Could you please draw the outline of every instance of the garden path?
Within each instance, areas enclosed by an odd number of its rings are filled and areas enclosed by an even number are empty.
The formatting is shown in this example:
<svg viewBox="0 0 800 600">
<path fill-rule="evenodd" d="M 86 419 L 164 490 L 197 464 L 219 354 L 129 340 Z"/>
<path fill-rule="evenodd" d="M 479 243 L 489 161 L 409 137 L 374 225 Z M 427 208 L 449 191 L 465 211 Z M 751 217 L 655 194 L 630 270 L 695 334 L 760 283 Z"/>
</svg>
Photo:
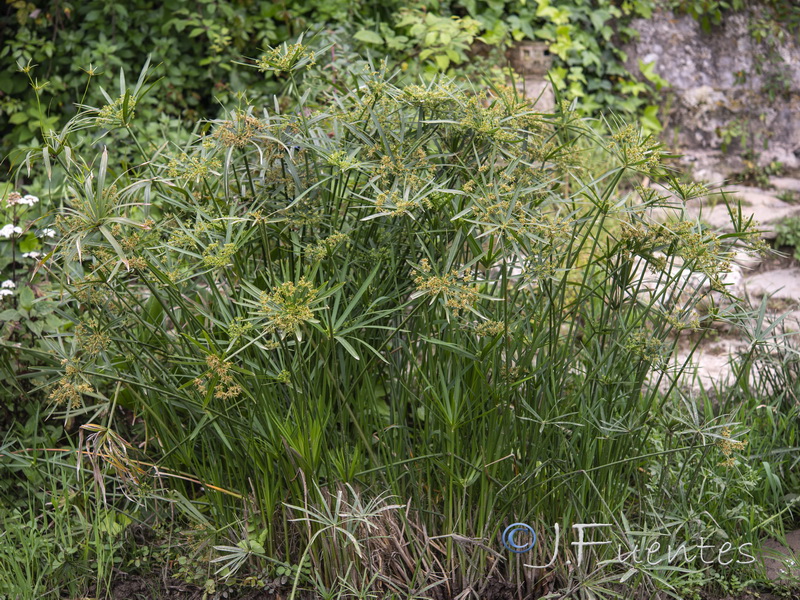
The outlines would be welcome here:
<svg viewBox="0 0 800 600">
<path fill-rule="evenodd" d="M 792 333 L 800 333 L 800 262 L 792 256 L 796 249 L 789 247 L 775 247 L 779 226 L 796 217 L 798 230 L 797 242 L 800 246 L 800 179 L 772 176 L 769 189 L 737 185 L 726 185 L 721 188 L 741 198 L 743 215 L 746 219 L 751 215 L 758 224 L 763 239 L 781 253 L 761 259 L 745 256 L 739 256 L 727 280 L 733 294 L 750 301 L 753 306 L 759 306 L 766 297 L 766 323 L 778 322 L 776 330 L 764 337 L 771 338 L 764 353 L 776 361 L 792 360 L 800 364 L 800 339 Z M 699 398 L 700 385 L 713 395 L 735 378 L 735 367 L 742 355 L 750 351 L 758 336 L 753 334 L 757 326 L 753 323 L 747 336 L 734 333 L 733 329 L 722 326 L 704 340 L 691 358 L 695 368 L 686 375 L 683 386 L 691 397 Z M 786 533 L 785 539 L 780 541 L 772 539 L 765 541 L 759 557 L 763 562 L 769 579 L 787 585 L 800 579 L 800 528 Z M 716 195 L 687 203 L 688 212 L 718 231 L 733 231 L 727 208 Z M 770 361 L 759 361 L 750 375 L 751 383 L 765 388 L 786 383 L 785 377 L 769 378 Z M 678 352 L 677 360 L 681 365 L 688 356 L 688 348 Z M 759 389 L 766 402 L 777 390 Z"/>
<path fill-rule="evenodd" d="M 790 247 L 776 247 L 778 253 L 761 259 L 743 255 L 738 256 L 725 282 L 735 296 L 746 299 L 756 308 L 766 298 L 766 323 L 778 322 L 774 335 L 800 332 L 800 263 L 792 256 L 794 249 Z M 770 180 L 771 189 L 739 185 L 724 185 L 721 189 L 741 199 L 743 218 L 747 219 L 752 215 L 764 240 L 774 247 L 779 226 L 796 217 L 798 228 L 798 242 L 800 242 L 800 179 L 773 176 Z M 757 323 L 753 322 L 749 326 L 751 336 L 736 335 L 731 328 L 722 324 L 717 327 L 713 335 L 707 336 L 691 358 L 694 368 L 686 377 L 686 387 L 697 392 L 701 385 L 707 390 L 721 386 L 733 378 L 736 362 L 742 354 L 748 352 L 756 339 Z M 733 231 L 728 210 L 717 193 L 687 203 L 687 212 L 718 231 L 727 232 Z M 784 336 L 770 344 L 775 353 L 787 352 L 800 359 L 800 344 L 790 336 Z M 677 358 L 681 363 L 688 358 L 688 340 L 685 349 L 679 351 Z"/>
</svg>

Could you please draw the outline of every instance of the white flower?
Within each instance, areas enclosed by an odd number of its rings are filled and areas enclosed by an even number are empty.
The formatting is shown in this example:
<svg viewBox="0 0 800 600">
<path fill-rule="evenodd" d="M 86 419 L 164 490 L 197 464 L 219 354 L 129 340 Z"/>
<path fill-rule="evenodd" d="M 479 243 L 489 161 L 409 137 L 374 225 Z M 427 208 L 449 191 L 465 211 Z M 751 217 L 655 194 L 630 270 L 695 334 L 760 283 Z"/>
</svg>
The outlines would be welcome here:
<svg viewBox="0 0 800 600">
<path fill-rule="evenodd" d="M 29 207 L 33 206 L 39 202 L 39 198 L 36 196 L 30 194 L 23 196 L 17 192 L 13 192 L 8 195 L 6 201 L 8 206 L 21 205 L 29 206 Z"/>
<path fill-rule="evenodd" d="M 41 255 L 41 253 L 37 251 L 30 251 L 32 252 L 23 253 L 22 257 L 24 258 L 39 259 Z"/>
<path fill-rule="evenodd" d="M 4 297 L 5 296 L 13 295 L 13 293 L 11 290 L 7 289 L 0 289 L 0 298 Z"/>
<path fill-rule="evenodd" d="M 39 233 L 39 237 L 49 237 L 51 238 L 56 236 L 56 232 L 54 229 L 50 228 L 44 228 L 46 229 L 42 229 Z"/>
<path fill-rule="evenodd" d="M 5 280 L 0 284 L 0 288 L 7 289 L 14 289 L 16 286 L 13 280 Z"/>
<path fill-rule="evenodd" d="M 18 226 L 14 226 L 13 224 L 7 224 L 0 229 L 0 236 L 7 238 L 14 236 L 12 235 L 17 235 L 22 233 L 22 229 Z"/>
</svg>

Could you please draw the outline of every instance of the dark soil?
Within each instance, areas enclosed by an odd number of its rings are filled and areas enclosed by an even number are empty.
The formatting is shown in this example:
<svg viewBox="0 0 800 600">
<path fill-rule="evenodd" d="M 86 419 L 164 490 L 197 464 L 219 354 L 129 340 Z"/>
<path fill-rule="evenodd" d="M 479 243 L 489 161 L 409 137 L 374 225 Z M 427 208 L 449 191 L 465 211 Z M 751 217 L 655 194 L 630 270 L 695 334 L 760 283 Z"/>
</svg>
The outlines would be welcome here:
<svg viewBox="0 0 800 600">
<path fill-rule="evenodd" d="M 121 576 L 114 581 L 110 595 L 114 600 L 131 599 L 177 599 L 202 598 L 202 590 L 195 586 L 190 586 L 177 580 L 171 579 L 164 580 L 156 574 L 150 576 L 134 575 L 127 575 Z"/>
<path fill-rule="evenodd" d="M 165 579 L 156 572 L 146 575 L 134 575 L 120 574 L 113 584 L 109 597 L 115 600 L 201 600 L 205 597 L 203 588 L 170 578 Z M 222 589 L 206 596 L 206 600 L 286 600 L 290 592 L 290 585 L 276 591 L 232 589 Z M 516 585 L 498 580 L 493 580 L 486 583 L 481 590 L 475 590 L 480 596 L 481 600 L 536 600 L 541 594 L 519 596 Z M 717 595 L 701 594 L 702 600 L 775 600 L 800 599 L 800 589 L 787 596 L 776 596 L 768 593 L 746 590 L 736 595 Z M 441 588 L 434 588 L 430 596 L 431 600 L 454 600 L 456 594 L 447 595 L 442 593 Z M 311 594 L 306 592 L 298 592 L 297 596 L 298 600 L 316 600 Z M 567 600 L 580 597 L 580 594 L 571 594 L 567 592 L 559 598 Z M 632 590 L 629 599 L 640 598 Z M 624 597 L 625 590 L 618 590 Z M 656 596 L 660 599 L 668 596 Z"/>
<path fill-rule="evenodd" d="M 203 587 L 191 584 L 172 578 L 164 578 L 161 574 L 155 572 L 148 574 L 121 574 L 115 579 L 107 597 L 114 600 L 203 600 L 205 593 Z M 290 586 L 278 591 L 266 591 L 262 589 L 230 588 L 223 586 L 218 586 L 216 593 L 206 595 L 206 600 L 283 600 L 289 596 Z M 313 600 L 313 596 L 305 592 L 298 592 L 295 597 L 299 600 Z M 96 590 L 88 595 L 94 598 Z"/>
</svg>

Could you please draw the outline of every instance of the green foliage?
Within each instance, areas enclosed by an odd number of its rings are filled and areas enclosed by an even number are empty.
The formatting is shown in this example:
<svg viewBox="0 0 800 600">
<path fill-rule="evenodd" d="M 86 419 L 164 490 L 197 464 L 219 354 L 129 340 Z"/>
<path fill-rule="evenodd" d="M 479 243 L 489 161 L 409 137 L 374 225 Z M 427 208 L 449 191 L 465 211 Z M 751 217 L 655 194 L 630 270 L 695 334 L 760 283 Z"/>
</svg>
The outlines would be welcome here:
<svg viewBox="0 0 800 600">
<path fill-rule="evenodd" d="M 651 17 L 653 5 L 649 0 L 618 3 L 611 0 L 543 0 L 532 2 L 518 0 L 492 1 L 471 0 L 463 2 L 463 7 L 482 24 L 482 38 L 488 43 L 507 43 L 513 40 L 534 39 L 548 42 L 550 52 L 557 59 L 551 74 L 555 84 L 567 98 L 578 100 L 579 106 L 585 113 L 591 114 L 600 109 L 609 109 L 632 116 L 640 113 L 648 103 L 649 88 L 627 71 L 624 65 L 626 57 L 621 46 L 637 34 L 629 25 L 637 17 Z"/>
<path fill-rule="evenodd" d="M 174 129 L 196 120 L 199 115 L 214 115 L 220 106 L 233 107 L 237 93 L 247 90 L 250 100 L 258 103 L 281 88 L 279 78 L 259 78 L 255 72 L 232 69 L 242 55 L 251 56 L 257 49 L 292 39 L 307 29 L 343 28 L 349 33 L 345 51 L 367 51 L 387 56 L 411 75 L 422 73 L 429 78 L 442 71 L 454 75 L 453 67 L 469 69 L 475 39 L 500 49 L 523 39 L 546 41 L 555 60 L 550 76 L 565 98 L 578 100 L 578 107 L 585 115 L 608 109 L 639 118 L 647 131 L 660 131 L 655 95 L 667 82 L 654 76 L 653 65 L 641 65 L 641 74 L 626 71 L 623 44 L 637 35 L 630 25 L 634 18 L 650 18 L 656 0 L 573 0 L 431 1 L 378 3 L 373 0 L 311 2 L 261 3 L 250 0 L 202 0 L 190 6 L 177 0 L 158 2 L 143 0 L 116 5 L 94 0 L 78 3 L 60 3 L 43 9 L 26 0 L 12 0 L 0 18 L 0 29 L 5 34 L 0 56 L 0 117 L 6 117 L 0 151 L 4 156 L 17 147 L 41 140 L 43 132 L 54 130 L 76 111 L 75 98 L 95 107 L 104 101 L 98 89 L 114 87 L 119 68 L 142 64 L 149 55 L 156 64 L 170 65 L 161 72 L 165 94 L 138 107 L 150 128 L 147 136 L 157 140 L 165 126 Z M 772 41 L 800 26 L 800 9 L 785 1 L 771 0 L 766 13 L 753 20 L 752 35 L 757 40 Z M 720 23 L 726 12 L 745 8 L 743 0 L 696 0 L 667 5 L 694 16 L 707 28 Z M 774 97 L 786 93 L 787 80 L 777 65 L 781 60 L 773 45 L 762 66 L 765 90 Z M 494 67 L 505 67 L 502 58 Z"/>
<path fill-rule="evenodd" d="M 800 192 L 793 190 L 781 190 L 777 195 L 778 199 L 789 204 L 797 204 L 800 200 Z"/>
<path fill-rule="evenodd" d="M 679 13 L 688 14 L 697 20 L 705 31 L 710 31 L 712 27 L 720 25 L 727 13 L 738 12 L 750 9 L 757 9 L 756 27 L 752 31 L 756 39 L 761 39 L 759 29 L 769 22 L 781 23 L 785 31 L 797 33 L 800 28 L 800 8 L 794 0 L 665 0 L 665 4 L 669 9 Z"/>
<path fill-rule="evenodd" d="M 413 47 L 422 49 L 419 54 L 419 60 L 430 65 L 426 70 L 430 72 L 447 72 L 451 63 L 457 65 L 467 61 L 467 53 L 479 31 L 479 22 L 469 17 L 462 18 L 442 16 L 406 9 L 399 14 L 399 19 L 395 24 L 395 29 L 406 34 L 409 44 Z"/>
<path fill-rule="evenodd" d="M 144 87 L 129 87 L 114 111 L 86 108 L 29 160 L 50 160 L 55 195 L 61 199 L 56 250 L 48 266 L 62 283 L 74 328 L 44 342 L 64 367 L 51 374 L 48 393 L 58 415 L 94 415 L 84 427 L 95 470 L 106 468 L 126 496 L 136 499 L 163 485 L 179 493 L 191 521 L 222 531 L 230 541 L 216 547 L 217 577 L 232 577 L 258 567 L 291 579 L 293 597 L 301 586 L 376 594 L 389 576 L 398 594 L 408 595 L 444 579 L 455 592 L 477 585 L 493 570 L 509 581 L 521 575 L 513 561 L 500 561 L 498 535 L 508 523 L 616 522 L 621 542 L 639 528 L 660 532 L 665 524 L 650 514 L 677 514 L 694 496 L 691 484 L 676 498 L 673 491 L 686 468 L 709 479 L 707 521 L 696 515 L 672 534 L 682 538 L 721 531 L 735 539 L 755 540 L 761 529 L 743 527 L 721 483 L 751 491 L 750 461 L 744 446 L 721 457 L 717 450 L 727 416 L 710 415 L 685 428 L 677 382 L 684 365 L 670 365 L 682 329 L 704 332 L 722 313 L 702 310 L 736 252 L 754 250 L 740 222 L 735 233 L 718 236 L 685 217 L 664 226 L 648 218 L 652 208 L 680 205 L 638 185 L 642 176 L 661 182 L 684 200 L 705 190 L 683 187 L 661 163 L 661 147 L 636 127 L 620 125 L 604 140 L 564 102 L 556 114 L 540 115 L 510 89 L 471 93 L 446 80 L 399 86 L 378 69 L 338 73 L 338 95 L 318 107 L 304 104 L 310 96 L 325 96 L 305 74 L 317 55 L 304 46 L 287 45 L 268 50 L 256 65 L 288 79 L 295 101 L 285 109 L 242 104 L 224 118 L 198 125 L 188 144 L 147 153 L 135 127 Z M 600 548 L 591 554 L 582 586 L 589 594 L 607 593 L 606 581 L 621 575 Z M 113 430 L 120 414 L 133 414 L 145 427 L 145 458 Z M 142 153 L 137 161 L 119 161 L 120 148 L 98 150 L 110 127 L 127 134 L 112 141 Z M 772 514 L 773 502 L 752 493 L 743 503 L 754 514 Z M 673 458 L 661 475 L 647 468 L 666 455 Z M 641 572 L 641 584 L 658 585 L 658 579 Z M 570 577 L 563 564 L 555 569 L 561 583 Z M 744 475 L 732 469 L 740 460 L 748 466 Z"/>
<path fill-rule="evenodd" d="M 131 547 L 127 531 L 132 522 L 123 499 L 114 497 L 115 507 L 104 505 L 96 495 L 92 477 L 84 470 L 76 472 L 74 456 L 63 460 L 39 452 L 11 451 L 7 443 L 0 446 L 0 466 L 4 471 L 0 492 L 3 502 L 0 511 L 0 598 L 21 600 L 58 597 L 65 594 L 75 597 L 86 596 L 89 588 L 106 589 L 114 571 L 122 561 L 122 554 Z M 27 441 L 40 444 L 54 441 L 52 437 L 45 435 L 38 439 L 32 432 L 26 432 Z M 34 427 L 39 426 L 37 418 L 29 421 Z"/>
<path fill-rule="evenodd" d="M 735 174 L 735 180 L 741 183 L 755 185 L 764 188 L 771 188 L 770 177 L 782 175 L 783 170 L 783 164 L 778 161 L 772 161 L 765 165 L 761 166 L 757 163 L 758 155 L 748 152 L 743 152 L 744 168 L 739 172 Z"/>
<path fill-rule="evenodd" d="M 142 118 L 153 126 L 174 119 L 192 122 L 200 116 L 217 113 L 218 105 L 231 103 L 234 92 L 248 89 L 255 100 L 279 89 L 274 81 L 265 81 L 253 71 L 232 71 L 233 62 L 262 48 L 299 34 L 312 23 L 335 18 L 341 22 L 347 20 L 349 3 L 330 1 L 317 8 L 315 3 L 283 5 L 279 3 L 230 0 L 200 0 L 190 5 L 180 0 L 110 3 L 100 0 L 56 3 L 43 8 L 25 0 L 15 0 L 6 4 L 5 14 L 0 15 L 3 44 L 0 52 L 0 119 L 8 124 L 0 132 L 3 142 L 0 153 L 4 155 L 15 146 L 42 139 L 41 132 L 58 128 L 65 118 L 76 114 L 75 100 L 95 106 L 104 102 L 98 89 L 115 87 L 120 68 L 143 64 L 149 55 L 156 64 L 170 65 L 162 73 L 165 92 L 158 102 L 139 106 Z M 39 99 L 29 84 L 29 74 L 38 90 Z"/>
<path fill-rule="evenodd" d="M 479 31 L 479 23 L 470 17 L 450 17 L 414 8 L 405 8 L 393 15 L 392 24 L 384 22 L 372 24 L 380 33 L 370 29 L 361 29 L 354 34 L 355 39 L 367 43 L 369 47 L 376 49 L 388 49 L 394 53 L 398 61 L 404 63 L 408 67 L 408 61 L 413 57 L 419 61 L 422 71 L 430 75 L 448 71 L 451 65 L 461 65 L 467 61 L 470 48 Z"/>
<path fill-rule="evenodd" d="M 252 102 L 260 102 L 281 88 L 278 78 L 260 78 L 255 72 L 232 69 L 233 63 L 267 46 L 289 40 L 309 28 L 343 27 L 351 33 L 346 49 L 370 51 L 404 65 L 412 75 L 421 72 L 428 77 L 471 62 L 470 53 L 475 38 L 499 48 L 523 39 L 547 40 L 557 61 L 551 75 L 566 97 L 579 99 L 579 107 L 588 113 L 609 108 L 633 115 L 648 111 L 644 124 L 651 130 L 658 127 L 649 87 L 624 70 L 621 44 L 636 33 L 628 26 L 633 17 L 650 15 L 650 1 L 591 3 L 585 0 L 481 2 L 375 2 L 371 0 L 312 2 L 261 3 L 250 0 L 202 0 L 190 6 L 178 0 L 159 2 L 148 0 L 111 4 L 98 0 L 76 3 L 60 3 L 43 9 L 26 0 L 13 0 L 0 17 L 0 30 L 4 33 L 0 56 L 0 115 L 7 124 L 0 129 L 0 155 L 42 139 L 44 132 L 57 130 L 66 118 L 76 114 L 75 100 L 97 107 L 105 100 L 98 90 L 115 87 L 119 69 L 142 64 L 149 55 L 155 64 L 170 65 L 160 71 L 166 93 L 137 107 L 150 129 L 146 136 L 157 140 L 162 130 L 193 122 L 201 115 L 215 115 L 220 106 L 233 107 L 237 92 L 247 91 Z"/>
<path fill-rule="evenodd" d="M 486 575 L 525 583 L 534 597 L 554 585 L 596 598 L 611 594 L 609 580 L 647 588 L 674 586 L 688 597 L 707 581 L 735 592 L 746 575 L 624 567 L 595 547 L 577 577 L 562 563 L 547 582 L 532 581 L 502 549 L 498 535 L 511 521 L 530 521 L 544 541 L 553 522 L 614 521 L 617 544 L 639 537 L 755 541 L 797 514 L 797 352 L 775 343 L 785 336 L 726 293 L 722 279 L 735 253 L 756 250 L 733 204 L 734 233 L 719 235 L 686 218 L 681 203 L 639 186 L 644 176 L 684 200 L 706 192 L 683 184 L 661 162 L 662 148 L 638 128 L 611 121 L 607 137 L 581 116 L 609 106 L 640 119 L 647 132 L 661 129 L 650 94 L 667 86 L 652 64 L 639 63 L 641 82 L 622 68 L 631 19 L 650 15 L 650 1 L 304 2 L 199 1 L 59 4 L 46 12 L 23 0 L 12 1 L 3 19 L 1 112 L 9 117 L 7 147 L 41 143 L 35 152 L 15 154 L 16 184 L 2 187 L 0 254 L 0 298 L 2 395 L 0 597 L 88 596 L 88 580 L 108 589 L 111 572 L 174 564 L 173 574 L 202 585 L 209 598 L 230 584 L 256 584 L 295 598 L 303 586 L 325 597 L 420 597 L 439 585 L 451 595 L 486 585 Z M 477 39 L 501 49 L 516 39 L 546 40 L 556 60 L 551 74 L 563 99 L 555 114 L 541 115 L 507 88 L 477 91 L 437 76 L 471 68 L 470 45 Z M 678 384 L 686 364 L 674 359 L 679 343 L 696 345 L 718 320 L 751 328 L 753 354 L 741 357 L 734 386 L 696 404 Z M 170 508 L 177 548 L 129 547 L 131 525 L 156 502 Z M 346 24 L 345 30 L 317 35 L 312 47 L 288 41 L 312 23 Z M 402 72 L 392 78 L 353 50 L 388 52 Z M 156 85 L 147 66 L 133 83 L 120 67 L 144 63 L 151 52 L 164 77 Z M 678 217 L 661 225 L 648 215 L 667 205 Z M 39 194 L 45 201 L 20 203 L 14 189 Z M 526 562 L 548 561 L 542 545 Z M 42 410 L 64 424 L 42 426 Z"/>
<path fill-rule="evenodd" d="M 800 220 L 796 217 L 790 217 L 779 223 L 776 229 L 777 233 L 776 242 L 777 246 L 789 246 L 794 248 L 794 255 L 795 259 L 800 260 Z"/>
<path fill-rule="evenodd" d="M 0 436 L 13 425 L 14 421 L 25 417 L 30 392 L 45 381 L 30 369 L 35 364 L 42 364 L 42 346 L 40 340 L 42 336 L 57 334 L 69 323 L 58 313 L 59 301 L 42 298 L 43 291 L 51 289 L 49 278 L 41 272 L 41 261 L 52 251 L 54 231 L 50 224 L 52 217 L 46 213 L 37 196 L 12 191 L 9 186 L 3 186 L 0 196 L 0 375 L 6 383 L 0 388 Z"/>
</svg>

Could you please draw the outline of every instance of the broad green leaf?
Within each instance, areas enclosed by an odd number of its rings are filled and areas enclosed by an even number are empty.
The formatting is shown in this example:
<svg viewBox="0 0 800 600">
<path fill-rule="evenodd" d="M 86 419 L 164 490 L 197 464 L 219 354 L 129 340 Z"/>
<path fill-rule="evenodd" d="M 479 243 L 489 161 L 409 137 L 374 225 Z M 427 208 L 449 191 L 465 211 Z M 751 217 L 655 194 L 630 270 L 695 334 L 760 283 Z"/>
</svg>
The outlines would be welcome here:
<svg viewBox="0 0 800 600">
<path fill-rule="evenodd" d="M 29 120 L 29 115 L 26 113 L 21 111 L 15 113 L 10 116 L 8 120 L 10 124 L 17 125 L 24 123 Z"/>
<path fill-rule="evenodd" d="M 353 37 L 358 40 L 371 44 L 379 45 L 383 44 L 383 38 L 377 33 L 373 31 L 362 29 L 355 33 Z"/>
<path fill-rule="evenodd" d="M 20 288 L 19 295 L 19 306 L 27 311 L 31 310 L 34 304 L 35 298 L 33 291 L 27 286 L 23 286 L 25 287 Z"/>
<path fill-rule="evenodd" d="M 21 314 L 17 310 L 13 309 L 6 309 L 0 313 L 0 322 L 16 321 L 21 318 Z"/>
<path fill-rule="evenodd" d="M 39 240 L 33 232 L 29 232 L 26 236 L 19 241 L 19 251 L 23 253 L 31 252 L 37 250 L 41 248 L 41 244 Z"/>
</svg>

